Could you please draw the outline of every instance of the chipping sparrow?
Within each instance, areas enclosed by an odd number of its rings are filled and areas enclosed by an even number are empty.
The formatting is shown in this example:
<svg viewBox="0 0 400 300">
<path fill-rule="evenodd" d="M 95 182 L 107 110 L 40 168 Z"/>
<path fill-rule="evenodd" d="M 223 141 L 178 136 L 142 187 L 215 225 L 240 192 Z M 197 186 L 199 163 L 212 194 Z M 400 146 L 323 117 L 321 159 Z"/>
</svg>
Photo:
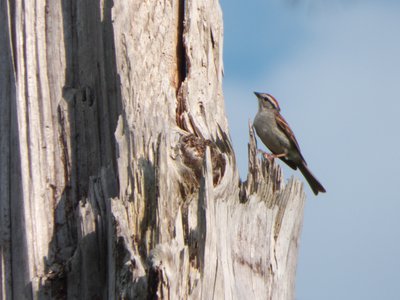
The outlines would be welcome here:
<svg viewBox="0 0 400 300">
<path fill-rule="evenodd" d="M 269 148 L 272 153 L 272 157 L 279 158 L 294 170 L 298 167 L 309 184 L 315 195 L 319 192 L 326 192 L 325 189 L 309 170 L 305 160 L 300 151 L 300 148 L 296 139 L 291 129 L 285 120 L 280 114 L 280 108 L 278 102 L 272 95 L 265 93 L 260 93 L 254 92 L 258 99 L 259 107 L 254 120 L 254 127 L 262 142 Z"/>
</svg>

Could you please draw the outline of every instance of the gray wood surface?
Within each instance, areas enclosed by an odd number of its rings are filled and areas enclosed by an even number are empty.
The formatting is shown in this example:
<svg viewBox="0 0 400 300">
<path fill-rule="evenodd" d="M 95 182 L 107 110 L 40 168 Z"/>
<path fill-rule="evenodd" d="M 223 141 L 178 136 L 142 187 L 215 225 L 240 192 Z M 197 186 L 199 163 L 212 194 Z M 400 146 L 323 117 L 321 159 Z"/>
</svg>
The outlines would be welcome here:
<svg viewBox="0 0 400 300">
<path fill-rule="evenodd" d="M 222 14 L 218 1 L 193 0 L 149 1 L 136 0 L 66 1 L 23 0 L 0 2 L 0 122 L 0 220 L 1 226 L 0 299 L 294 299 L 294 283 L 305 196 L 300 181 L 292 179 L 285 185 L 279 166 L 259 158 L 251 125 L 249 132 L 249 173 L 245 182 L 240 181 L 224 109 L 222 47 Z"/>
</svg>

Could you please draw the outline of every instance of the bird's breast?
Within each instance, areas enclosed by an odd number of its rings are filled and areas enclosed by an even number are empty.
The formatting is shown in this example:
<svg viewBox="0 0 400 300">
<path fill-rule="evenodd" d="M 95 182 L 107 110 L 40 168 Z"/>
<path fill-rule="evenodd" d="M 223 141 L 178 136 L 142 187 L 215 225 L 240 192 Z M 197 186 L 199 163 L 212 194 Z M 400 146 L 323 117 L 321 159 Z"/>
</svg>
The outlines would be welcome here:
<svg viewBox="0 0 400 300">
<path fill-rule="evenodd" d="M 254 127 L 257 134 L 261 140 L 274 154 L 278 154 L 285 153 L 290 146 L 290 142 L 286 135 L 280 130 L 276 122 L 274 114 L 269 112 L 258 112 L 254 120 Z"/>
</svg>

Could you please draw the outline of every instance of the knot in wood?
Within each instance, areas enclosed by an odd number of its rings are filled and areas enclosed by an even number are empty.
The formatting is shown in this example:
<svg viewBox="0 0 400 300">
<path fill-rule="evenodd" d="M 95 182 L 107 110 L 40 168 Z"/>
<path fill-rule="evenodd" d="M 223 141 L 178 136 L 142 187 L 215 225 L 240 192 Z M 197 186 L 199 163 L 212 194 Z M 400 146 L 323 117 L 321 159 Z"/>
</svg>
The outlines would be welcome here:
<svg viewBox="0 0 400 300">
<path fill-rule="evenodd" d="M 181 137 L 179 145 L 180 150 L 182 157 L 183 163 L 193 171 L 198 182 L 199 182 L 202 176 L 203 165 L 206 149 L 208 146 L 210 149 L 211 158 L 213 173 L 213 183 L 215 187 L 221 180 L 223 176 L 225 171 L 226 163 L 224 155 L 223 155 L 215 142 L 198 137 L 193 134 L 190 134 L 185 136 Z"/>
</svg>

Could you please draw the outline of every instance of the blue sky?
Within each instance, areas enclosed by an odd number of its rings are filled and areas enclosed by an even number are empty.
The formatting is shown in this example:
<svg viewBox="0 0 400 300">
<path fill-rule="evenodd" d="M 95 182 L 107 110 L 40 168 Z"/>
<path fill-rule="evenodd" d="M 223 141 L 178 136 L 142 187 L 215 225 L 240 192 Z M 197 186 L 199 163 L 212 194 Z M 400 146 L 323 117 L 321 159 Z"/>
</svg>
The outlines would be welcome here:
<svg viewBox="0 0 400 300">
<path fill-rule="evenodd" d="M 274 95 L 280 103 L 283 115 L 292 127 L 310 168 L 327 189 L 327 194 L 315 197 L 306 185 L 307 200 L 299 260 L 296 292 L 298 300 L 343 299 L 400 299 L 400 174 L 399 150 L 400 146 L 400 31 L 400 1 L 379 1 L 257 0 L 252 1 L 220 0 L 224 16 L 225 37 L 224 42 L 224 86 L 225 104 L 240 172 L 243 178 L 247 171 L 247 123 L 256 114 L 257 104 L 253 91 L 268 92 Z M 304 181 L 300 173 L 292 171 L 281 163 L 286 179 L 293 175 Z M 259 147 L 265 149 L 259 141 Z"/>
</svg>

